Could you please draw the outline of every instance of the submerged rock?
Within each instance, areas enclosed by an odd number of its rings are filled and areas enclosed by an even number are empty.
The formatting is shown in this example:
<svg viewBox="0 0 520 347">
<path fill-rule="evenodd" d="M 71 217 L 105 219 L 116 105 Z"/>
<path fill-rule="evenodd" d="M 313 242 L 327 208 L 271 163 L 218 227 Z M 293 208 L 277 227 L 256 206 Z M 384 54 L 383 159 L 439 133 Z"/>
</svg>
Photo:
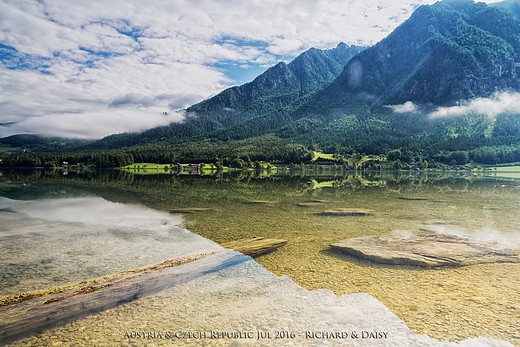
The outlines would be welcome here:
<svg viewBox="0 0 520 347">
<path fill-rule="evenodd" d="M 401 197 L 397 197 L 397 199 L 403 200 L 418 201 L 425 201 L 429 200 L 428 198 L 416 197 L 409 197 L 399 196 Z"/>
<path fill-rule="evenodd" d="M 331 248 L 350 255 L 380 263 L 389 264 L 411 265 L 427 267 L 448 266 L 461 266 L 486 263 L 513 262 L 520 262 L 520 256 L 511 250 L 500 248 L 497 244 L 479 242 L 463 237 L 440 234 L 420 235 L 408 238 L 395 236 L 371 236 L 348 239 L 331 244 Z"/>
<path fill-rule="evenodd" d="M 262 205 L 273 204 L 274 202 L 275 201 L 259 200 L 251 200 L 247 201 L 242 202 L 245 204 L 258 205 Z"/>
<path fill-rule="evenodd" d="M 173 209 L 168 212 L 173 213 L 196 213 L 201 212 L 212 211 L 215 209 L 211 208 L 176 208 L 178 209 Z"/>
<path fill-rule="evenodd" d="M 459 225 L 462 223 L 455 221 L 450 221 L 436 220 L 432 220 L 430 221 L 426 221 L 422 223 L 423 225 L 428 226 L 452 226 Z"/>
<path fill-rule="evenodd" d="M 317 214 L 319 215 L 330 216 L 361 216 L 370 215 L 374 213 L 375 211 L 367 209 L 355 208 L 335 208 L 337 209 L 332 209 L 326 210 L 320 213 Z"/>
<path fill-rule="evenodd" d="M 317 202 L 314 201 L 310 202 L 304 202 L 296 203 L 296 206 L 301 207 L 314 207 L 318 206 L 323 205 L 323 202 Z"/>
<path fill-rule="evenodd" d="M 287 240 L 275 239 L 268 239 L 261 237 L 253 237 L 249 238 L 233 241 L 222 244 L 222 247 L 240 252 L 245 255 L 249 256 L 254 257 L 273 251 L 287 244 Z"/>
</svg>

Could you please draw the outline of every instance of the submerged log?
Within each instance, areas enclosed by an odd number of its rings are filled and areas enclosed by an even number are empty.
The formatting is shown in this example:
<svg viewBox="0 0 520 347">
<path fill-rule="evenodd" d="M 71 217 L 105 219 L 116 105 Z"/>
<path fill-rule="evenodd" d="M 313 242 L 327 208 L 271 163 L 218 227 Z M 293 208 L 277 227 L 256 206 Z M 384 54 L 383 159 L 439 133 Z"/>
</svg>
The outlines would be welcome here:
<svg viewBox="0 0 520 347">
<path fill-rule="evenodd" d="M 330 245 L 332 249 L 351 255 L 379 263 L 389 264 L 412 265 L 426 267 L 451 266 L 461 266 L 486 263 L 492 263 L 509 262 L 516 263 L 520 262 L 520 256 L 511 250 L 501 248 L 496 244 L 473 241 L 468 238 L 441 234 L 433 235 L 419 235 L 408 238 L 391 236 L 372 236 L 347 239 Z"/>
<path fill-rule="evenodd" d="M 43 297 L 36 298 L 0 308 L 0 344 L 6 343 L 40 330 L 50 328 L 87 315 L 105 310 L 127 302 L 135 300 L 174 286 L 193 280 L 208 273 L 246 261 L 250 259 L 235 252 L 226 251 L 218 254 L 214 254 L 188 263 L 182 262 L 183 266 L 166 267 L 160 264 L 154 269 L 132 275 L 128 275 L 102 283 L 97 284 L 97 288 L 89 288 L 66 292 L 59 296 Z"/>
<path fill-rule="evenodd" d="M 221 245 L 223 247 L 228 249 L 232 249 L 241 253 L 248 256 L 255 257 L 275 250 L 287 244 L 287 240 L 275 239 L 268 239 L 261 237 L 253 237 L 234 241 L 228 242 Z"/>
<path fill-rule="evenodd" d="M 127 271 L 93 280 L 86 281 L 70 285 L 3 297 L 0 306 L 0 342 L 9 342 L 40 330 L 50 328 L 87 315 L 105 310 L 126 302 L 138 299 L 176 285 L 184 283 L 199 277 L 207 273 L 243 262 L 249 258 L 235 252 L 226 251 L 221 253 L 208 253 L 174 259 L 152 266 Z M 223 246 L 253 257 L 272 251 L 288 243 L 284 240 L 268 239 L 260 237 L 255 237 L 226 243 Z"/>
<path fill-rule="evenodd" d="M 160 270 L 164 268 L 182 265 L 197 260 L 204 258 L 215 253 L 205 253 L 177 258 L 165 261 L 159 264 L 142 268 L 138 268 L 126 271 L 80 282 L 65 285 L 56 287 L 43 289 L 5 296 L 0 297 L 0 308 L 6 306 L 12 305 L 24 301 L 39 297 L 47 296 L 71 291 L 73 289 L 81 288 L 80 291 L 85 291 L 85 292 L 97 290 L 96 288 L 104 287 L 112 285 L 117 281 L 128 278 L 128 275 L 136 274 L 147 271 L 153 271 Z"/>
<path fill-rule="evenodd" d="M 374 210 L 357 208 L 335 208 L 337 209 L 332 209 L 326 210 L 320 213 L 318 213 L 318 215 L 329 216 L 364 216 L 373 214 L 375 212 Z"/>
</svg>

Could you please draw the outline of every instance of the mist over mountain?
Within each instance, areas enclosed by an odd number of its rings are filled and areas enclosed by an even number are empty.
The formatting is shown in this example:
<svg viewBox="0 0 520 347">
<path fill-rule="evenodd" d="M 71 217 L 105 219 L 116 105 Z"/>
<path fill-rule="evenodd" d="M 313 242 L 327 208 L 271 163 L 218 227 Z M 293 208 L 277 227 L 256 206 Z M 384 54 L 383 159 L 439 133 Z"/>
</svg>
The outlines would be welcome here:
<svg viewBox="0 0 520 347">
<path fill-rule="evenodd" d="M 249 83 L 239 86 L 229 88 L 209 99 L 188 108 L 186 120 L 182 123 L 173 123 L 168 126 L 154 128 L 139 134 L 120 134 L 107 137 L 94 144 L 94 148 L 115 148 L 123 146 L 156 142 L 163 140 L 176 141 L 192 137 L 200 137 L 216 131 L 230 127 L 250 118 L 271 113 L 289 106 L 316 92 L 333 81 L 342 71 L 347 62 L 355 55 L 364 49 L 364 47 L 350 46 L 340 42 L 334 49 L 322 50 L 313 48 L 301 54 L 288 64 L 281 62 L 270 68 Z"/>
<path fill-rule="evenodd" d="M 410 148 L 439 151 L 466 150 L 482 146 L 488 146 L 500 144 L 492 135 L 494 126 L 502 128 L 501 122 L 510 122 L 513 116 L 490 119 L 485 109 L 468 108 L 466 114 L 456 119 L 434 119 L 429 115 L 442 106 L 447 107 L 467 103 L 476 98 L 491 98 L 491 102 L 480 102 L 481 106 L 491 104 L 493 100 L 520 99 L 516 93 L 520 90 L 520 23 L 514 14 L 505 9 L 467 0 L 447 0 L 428 6 L 420 6 L 410 18 L 379 43 L 361 52 L 349 61 L 338 78 L 291 113 L 290 120 L 275 132 L 279 136 L 310 144 L 318 144 L 335 148 L 348 147 L 371 153 L 385 152 L 393 148 Z M 245 129 L 254 128 L 254 124 L 242 124 Z M 507 98 L 500 97 L 500 92 L 509 93 Z M 280 118 L 271 122 L 277 123 Z"/>
<path fill-rule="evenodd" d="M 283 138 L 289 138 L 305 144 L 320 144 L 322 148 L 331 146 L 335 148 L 350 147 L 360 151 L 375 153 L 408 146 L 433 148 L 437 151 L 458 149 L 465 150 L 481 146 L 496 144 L 489 135 L 494 123 L 484 111 L 479 115 L 454 119 L 433 119 L 428 115 L 440 106 L 454 106 L 463 101 L 481 98 L 505 99 L 495 95 L 500 91 L 510 93 L 510 100 L 520 89 L 520 80 L 516 69 L 520 69 L 520 23 L 515 15 L 506 10 L 467 0 L 440 2 L 430 6 L 420 6 L 410 18 L 386 38 L 377 44 L 361 52 L 351 59 L 337 79 L 317 93 L 310 95 L 297 107 L 248 118 L 235 125 L 211 134 L 221 140 L 246 138 L 273 132 Z M 478 113 L 479 109 L 469 108 L 467 114 Z M 507 119 L 500 116 L 499 124 Z"/>
</svg>

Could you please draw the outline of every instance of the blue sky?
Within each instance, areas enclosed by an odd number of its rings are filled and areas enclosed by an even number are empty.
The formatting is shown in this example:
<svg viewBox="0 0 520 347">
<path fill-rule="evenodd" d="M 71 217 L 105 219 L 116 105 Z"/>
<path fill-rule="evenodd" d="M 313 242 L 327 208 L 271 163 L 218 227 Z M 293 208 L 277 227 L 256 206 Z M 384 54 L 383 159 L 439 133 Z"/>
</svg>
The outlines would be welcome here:
<svg viewBox="0 0 520 347">
<path fill-rule="evenodd" d="M 136 131 L 184 119 L 183 108 L 216 94 L 229 86 L 245 83 L 279 61 L 288 61 L 311 47 L 326 49 L 335 47 L 339 42 L 361 45 L 371 45 L 383 38 L 408 17 L 420 4 L 432 4 L 434 0 L 221 0 L 110 0 L 73 1 L 65 0 L 0 0 L 0 137 L 21 133 L 35 133 L 48 136 L 84 138 L 99 138 L 113 133 Z"/>
</svg>

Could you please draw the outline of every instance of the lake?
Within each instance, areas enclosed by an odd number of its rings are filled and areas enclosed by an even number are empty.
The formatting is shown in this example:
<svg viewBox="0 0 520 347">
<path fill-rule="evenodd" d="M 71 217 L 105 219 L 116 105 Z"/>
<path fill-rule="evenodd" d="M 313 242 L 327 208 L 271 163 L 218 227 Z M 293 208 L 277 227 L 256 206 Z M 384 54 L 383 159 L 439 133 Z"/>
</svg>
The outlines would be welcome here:
<svg viewBox="0 0 520 347">
<path fill-rule="evenodd" d="M 205 273 L 192 280 L 106 310 L 18 339 L 14 344 L 29 345 L 87 342 L 91 344 L 151 343 L 132 334 L 138 331 L 153 331 L 164 336 L 149 337 L 155 343 L 172 343 L 164 335 L 166 331 L 187 331 L 198 335 L 174 339 L 178 344 L 200 342 L 212 344 L 247 343 L 254 341 L 246 335 L 230 339 L 201 337 L 202 330 L 255 332 L 254 342 L 270 344 L 278 333 L 292 332 L 306 344 L 339 343 L 334 338 L 312 335 L 318 330 L 380 333 L 379 339 L 348 339 L 348 343 L 412 344 L 436 344 L 435 340 L 456 342 L 479 337 L 487 337 L 520 345 L 520 264 L 506 263 L 430 269 L 411 266 L 378 264 L 329 250 L 330 243 L 349 238 L 374 235 L 436 233 L 462 236 L 498 244 L 505 248 L 520 250 L 520 178 L 468 173 L 369 172 L 359 173 L 319 170 L 280 175 L 246 172 L 207 176 L 146 175 L 120 171 L 78 172 L 42 171 L 3 171 L 0 180 L 0 267 L 0 296 L 53 287 L 159 263 L 164 260 L 207 252 L 219 252 L 221 243 L 254 236 L 283 239 L 289 243 L 276 251 L 251 260 L 244 255 L 236 265 Z M 371 216 L 324 216 L 319 213 L 332 208 L 361 208 L 375 210 Z M 258 332 L 274 335 L 259 341 Z M 177 208 L 191 213 L 169 213 Z"/>
</svg>

